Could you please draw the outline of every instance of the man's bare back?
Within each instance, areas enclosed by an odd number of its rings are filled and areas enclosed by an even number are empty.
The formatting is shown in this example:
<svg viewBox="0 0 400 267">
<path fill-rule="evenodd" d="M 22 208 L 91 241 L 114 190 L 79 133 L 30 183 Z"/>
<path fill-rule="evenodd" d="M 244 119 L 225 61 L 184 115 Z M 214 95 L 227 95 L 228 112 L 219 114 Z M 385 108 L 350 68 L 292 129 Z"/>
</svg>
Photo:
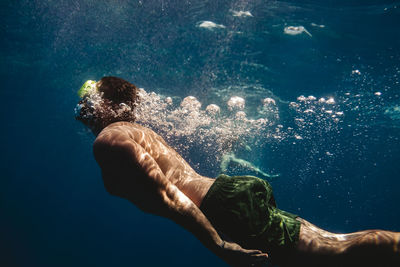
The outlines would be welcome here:
<svg viewBox="0 0 400 267">
<path fill-rule="evenodd" d="M 152 179 L 152 175 L 157 177 L 157 179 L 164 179 L 167 181 L 157 181 L 162 184 L 168 181 L 182 192 L 198 207 L 200 207 L 201 202 L 214 180 L 200 175 L 193 170 L 187 162 L 158 135 L 149 129 L 136 124 L 124 122 L 119 122 L 111 125 L 104 129 L 96 139 L 94 146 L 95 158 L 100 162 L 105 162 L 100 166 L 104 165 L 104 172 L 103 177 L 105 184 L 111 186 L 116 173 L 115 167 L 105 163 L 106 161 L 110 161 L 115 155 L 110 154 L 106 147 L 126 147 L 126 149 L 132 149 L 132 159 L 139 161 L 139 165 L 131 174 L 133 180 L 136 174 L 140 174 L 141 179 Z M 147 169 L 140 168 L 139 166 L 146 166 Z M 107 167 L 111 169 L 108 172 Z M 150 174 L 149 169 L 153 171 Z M 135 190 L 139 190 L 140 186 Z M 163 176 L 158 175 L 163 174 Z"/>
</svg>

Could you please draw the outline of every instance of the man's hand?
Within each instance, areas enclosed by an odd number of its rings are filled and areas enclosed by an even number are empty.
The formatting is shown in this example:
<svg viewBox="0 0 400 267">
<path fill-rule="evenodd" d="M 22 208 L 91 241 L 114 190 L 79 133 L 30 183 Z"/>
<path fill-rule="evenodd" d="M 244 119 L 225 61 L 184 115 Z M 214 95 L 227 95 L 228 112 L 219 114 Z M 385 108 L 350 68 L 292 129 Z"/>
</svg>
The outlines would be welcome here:
<svg viewBox="0 0 400 267">
<path fill-rule="evenodd" d="M 263 252 L 259 250 L 250 250 L 244 249 L 239 245 L 235 243 L 223 241 L 221 245 L 221 252 L 220 257 L 230 265 L 233 266 L 241 266 L 245 267 L 252 266 L 264 266 L 268 259 L 268 254 Z"/>
</svg>

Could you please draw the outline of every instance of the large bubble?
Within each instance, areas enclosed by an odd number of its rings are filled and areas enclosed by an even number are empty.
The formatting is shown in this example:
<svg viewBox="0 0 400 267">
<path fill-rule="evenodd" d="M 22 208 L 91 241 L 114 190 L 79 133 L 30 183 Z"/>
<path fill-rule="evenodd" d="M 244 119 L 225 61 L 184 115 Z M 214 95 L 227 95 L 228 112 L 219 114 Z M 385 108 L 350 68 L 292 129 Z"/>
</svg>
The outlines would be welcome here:
<svg viewBox="0 0 400 267">
<path fill-rule="evenodd" d="M 253 154 L 258 150 L 253 147 L 261 146 L 266 143 L 287 141 L 295 143 L 304 140 L 309 140 L 315 137 L 316 132 L 322 134 L 336 131 L 344 116 L 343 112 L 333 97 L 322 98 L 300 96 L 295 102 L 285 103 L 280 100 L 269 97 L 259 100 L 259 106 L 246 108 L 245 104 L 246 100 L 242 97 L 232 96 L 224 103 L 216 103 L 210 104 L 203 108 L 201 103 L 195 96 L 187 96 L 182 100 L 178 98 L 164 96 L 159 94 L 146 92 L 143 88 L 139 90 L 139 96 L 141 100 L 136 110 L 136 122 L 152 129 L 165 138 L 169 144 L 190 161 L 195 161 L 193 153 L 207 155 L 200 161 L 205 162 L 222 171 L 230 164 L 240 164 L 245 168 L 251 168 L 253 172 L 265 177 L 273 177 L 253 164 L 250 160 L 241 159 L 236 156 L 239 151 L 246 151 Z M 281 112 L 282 107 L 286 114 L 292 112 L 289 118 L 281 119 Z"/>
</svg>

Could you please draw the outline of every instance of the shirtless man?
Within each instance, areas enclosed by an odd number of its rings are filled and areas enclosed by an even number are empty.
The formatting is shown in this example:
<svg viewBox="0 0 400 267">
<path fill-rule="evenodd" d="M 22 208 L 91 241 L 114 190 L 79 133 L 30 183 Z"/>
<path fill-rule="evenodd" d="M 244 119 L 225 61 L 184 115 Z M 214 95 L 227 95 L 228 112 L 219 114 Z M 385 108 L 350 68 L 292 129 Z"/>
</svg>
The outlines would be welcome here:
<svg viewBox="0 0 400 267">
<path fill-rule="evenodd" d="M 335 234 L 327 232 L 292 214 L 277 209 L 272 193 L 271 186 L 263 180 L 251 176 L 233 177 L 222 175 L 215 179 L 202 176 L 195 172 L 184 159 L 159 136 L 151 130 L 134 123 L 134 110 L 138 100 L 136 87 L 120 78 L 105 77 L 96 83 L 87 81 L 79 92 L 82 99 L 78 105 L 76 118 L 89 127 L 97 137 L 93 145 L 94 156 L 101 169 L 105 188 L 111 194 L 127 199 L 143 211 L 169 218 L 191 232 L 210 250 L 232 266 L 259 266 L 269 260 L 280 266 L 300 265 L 305 266 L 400 266 L 400 233 L 378 230 L 371 230 L 348 234 Z"/>
</svg>

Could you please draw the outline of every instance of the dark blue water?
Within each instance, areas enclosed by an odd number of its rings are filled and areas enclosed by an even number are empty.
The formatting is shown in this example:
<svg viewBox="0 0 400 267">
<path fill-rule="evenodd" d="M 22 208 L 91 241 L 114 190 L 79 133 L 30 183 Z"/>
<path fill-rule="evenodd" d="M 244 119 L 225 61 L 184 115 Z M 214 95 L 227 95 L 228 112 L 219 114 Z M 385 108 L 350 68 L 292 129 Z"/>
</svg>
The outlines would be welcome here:
<svg viewBox="0 0 400 267">
<path fill-rule="evenodd" d="M 191 235 L 168 220 L 143 213 L 126 201 L 108 195 L 104 190 L 99 170 L 92 156 L 91 145 L 94 138 L 72 115 L 78 99 L 76 92 L 84 81 L 108 75 L 120 76 L 147 90 L 173 97 L 196 96 L 204 105 L 213 102 L 222 106 L 230 96 L 238 95 L 246 99 L 248 114 L 265 96 L 278 100 L 281 130 L 287 137 L 277 140 L 265 140 L 246 157 L 265 170 L 281 174 L 280 178 L 272 181 L 279 208 L 293 212 L 327 230 L 345 232 L 374 228 L 400 231 L 400 155 L 400 1 L 116 1 L 22 1 L 1 1 L 0 104 L 1 129 L 0 244 L 0 266 L 170 266 L 224 266 L 223 262 L 209 252 Z M 302 95 L 328 98 L 334 97 L 336 111 L 344 113 L 335 124 L 318 105 L 310 116 L 303 112 L 310 104 L 296 99 Z M 188 154 L 188 161 L 196 163 L 199 173 L 212 176 L 218 174 L 218 169 L 202 167 L 205 155 Z M 287 26 L 303 26 L 310 34 L 289 35 L 283 32 Z M 211 21 L 224 27 L 209 29 L 198 26 L 203 21 Z M 233 11 L 250 11 L 252 16 L 235 17 Z M 289 107 L 291 102 L 299 103 L 301 111 Z M 293 138 L 290 128 L 302 137 Z"/>
</svg>

